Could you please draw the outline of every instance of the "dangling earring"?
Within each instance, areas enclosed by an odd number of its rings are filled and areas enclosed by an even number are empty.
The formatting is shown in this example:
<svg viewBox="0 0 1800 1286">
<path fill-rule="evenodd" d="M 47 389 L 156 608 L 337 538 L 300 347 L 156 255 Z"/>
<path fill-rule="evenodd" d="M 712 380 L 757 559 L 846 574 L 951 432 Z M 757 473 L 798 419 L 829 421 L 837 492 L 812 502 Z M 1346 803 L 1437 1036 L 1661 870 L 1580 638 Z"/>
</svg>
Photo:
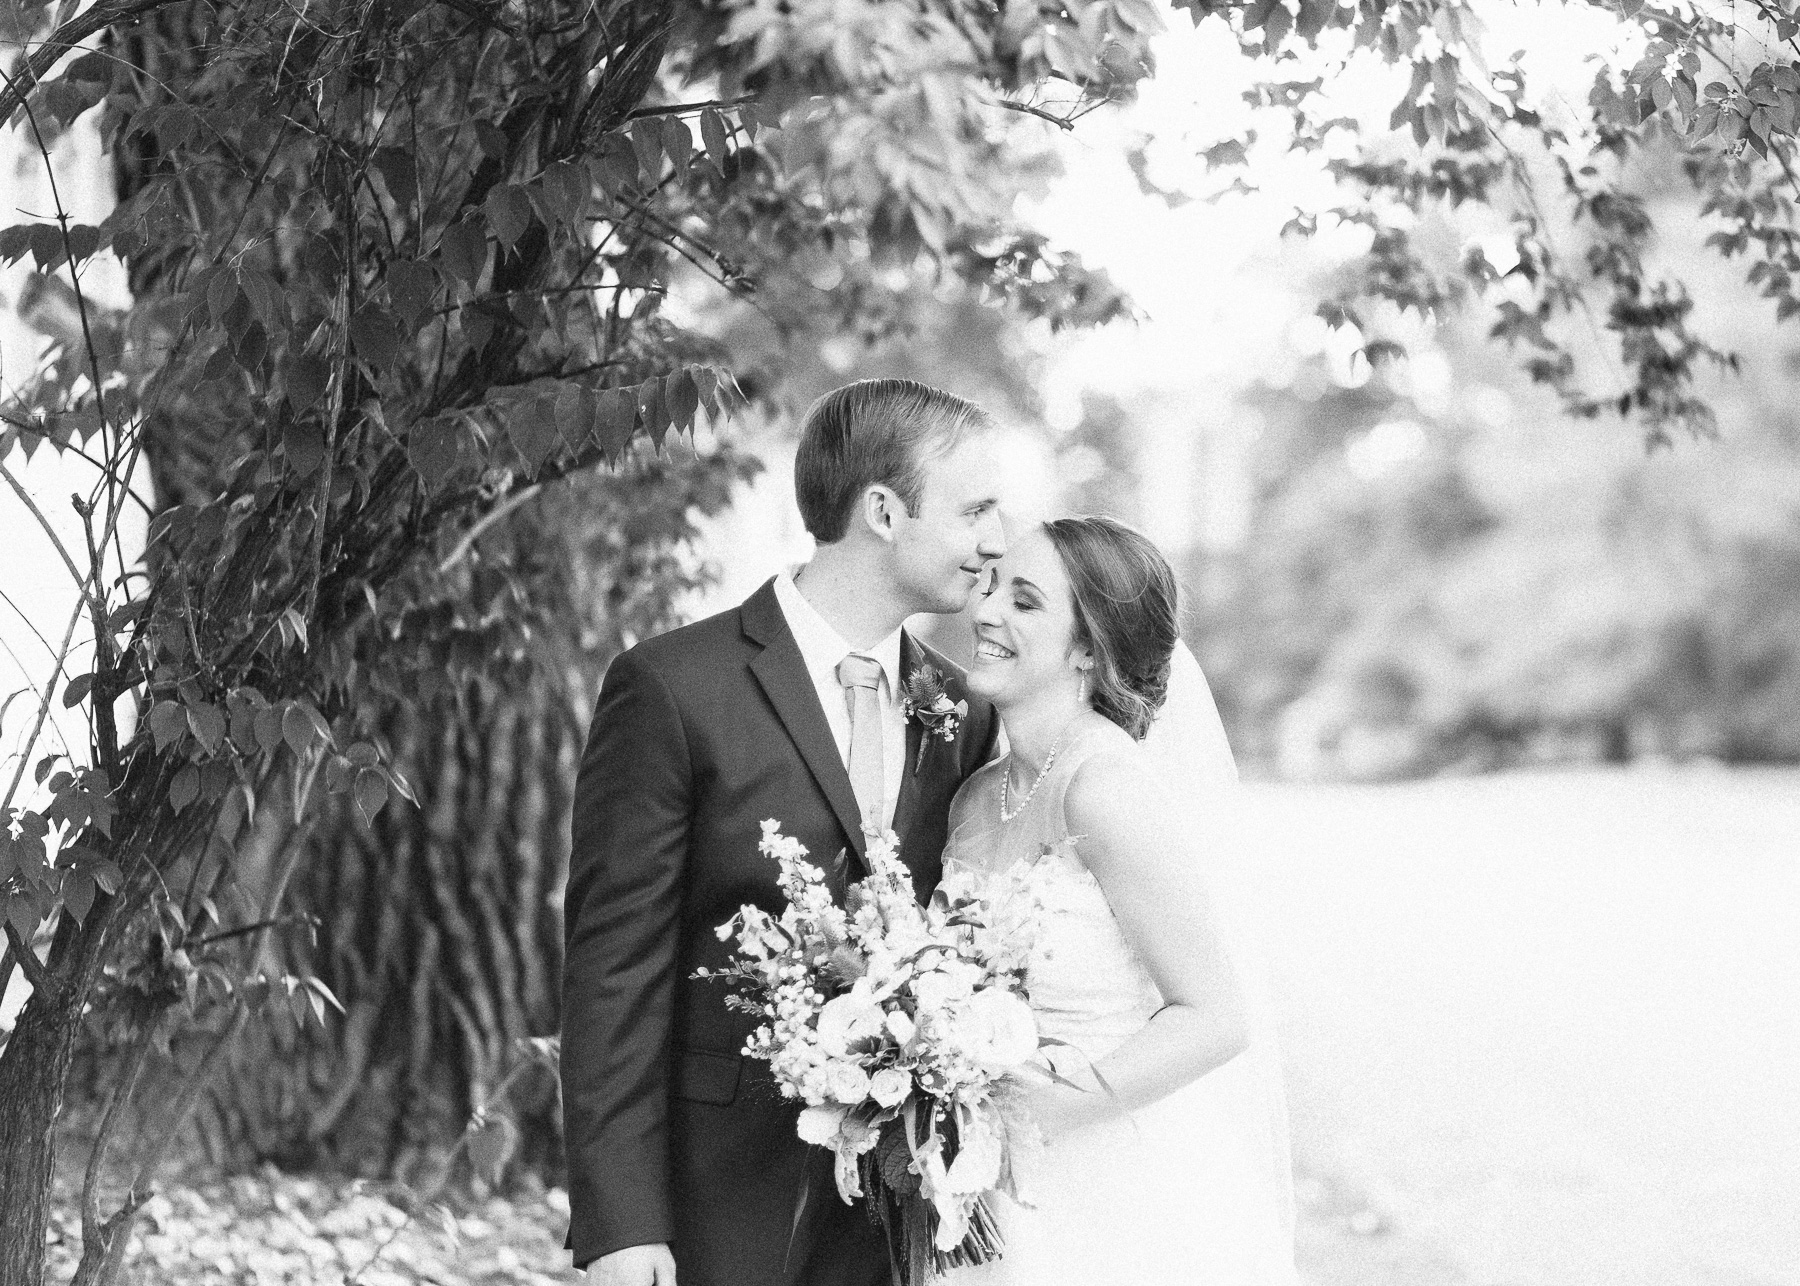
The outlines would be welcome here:
<svg viewBox="0 0 1800 1286">
<path fill-rule="evenodd" d="M 1088 694 L 1088 688 L 1090 669 L 1085 667 L 1080 670 L 1079 704 L 1085 707 L 1089 705 Z"/>
</svg>

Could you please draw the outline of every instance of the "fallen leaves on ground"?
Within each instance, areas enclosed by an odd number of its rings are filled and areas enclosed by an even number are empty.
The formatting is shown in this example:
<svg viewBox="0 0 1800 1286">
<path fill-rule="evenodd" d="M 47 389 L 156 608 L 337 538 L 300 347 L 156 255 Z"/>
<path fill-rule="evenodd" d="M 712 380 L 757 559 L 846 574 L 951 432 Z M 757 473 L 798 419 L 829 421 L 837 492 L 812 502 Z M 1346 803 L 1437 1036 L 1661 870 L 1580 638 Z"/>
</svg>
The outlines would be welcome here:
<svg viewBox="0 0 1800 1286">
<path fill-rule="evenodd" d="M 126 1280 L 134 1286 L 345 1286 L 409 1286 L 421 1282 L 450 1286 L 546 1286 L 580 1281 L 561 1245 L 567 1217 L 567 1196 L 558 1188 L 456 1203 L 422 1203 L 401 1186 L 288 1175 L 267 1166 L 260 1173 L 170 1189 L 151 1198 L 140 1213 L 128 1247 Z M 55 1210 L 49 1235 L 49 1280 L 68 1280 L 80 1255 L 79 1213 L 72 1206 Z"/>
</svg>

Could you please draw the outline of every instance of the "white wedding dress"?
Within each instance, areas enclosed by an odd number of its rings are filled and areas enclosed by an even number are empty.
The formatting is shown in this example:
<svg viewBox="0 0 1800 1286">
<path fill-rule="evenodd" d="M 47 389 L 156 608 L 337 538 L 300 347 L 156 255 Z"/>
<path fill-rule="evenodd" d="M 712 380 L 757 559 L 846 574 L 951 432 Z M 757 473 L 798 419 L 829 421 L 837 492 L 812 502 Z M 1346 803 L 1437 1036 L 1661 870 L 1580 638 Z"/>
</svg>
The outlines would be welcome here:
<svg viewBox="0 0 1800 1286">
<path fill-rule="evenodd" d="M 942 1280 L 954 1286 L 1295 1286 L 1292 1185 L 1280 1075 L 1264 1005 L 1254 1002 L 1250 1049 L 1157 1104 L 1062 1137 L 1023 1167 L 1030 1207 L 995 1197 L 1006 1250 L 997 1262 L 952 1271 Z M 1022 863 L 1027 876 L 1018 895 L 1039 897 L 1045 914 L 1026 982 L 1041 1033 L 1074 1048 L 1048 1047 L 1042 1053 L 1064 1072 L 1103 1057 L 1149 1020 L 1163 1000 L 1120 929 L 1099 884 L 1080 859 L 1080 838 L 1068 835 L 1062 799 L 1079 766 L 1094 753 L 1133 745 L 1126 733 L 1108 725 L 1089 729 L 1060 751 L 1022 811 L 1003 823 L 997 798 L 1006 759 L 991 764 L 967 781 L 952 813 L 955 827 L 945 853 L 946 876 L 963 871 L 979 880 L 1007 876 Z M 1210 781 L 1192 779 L 1198 761 L 1218 763 L 1215 747 L 1197 756 L 1192 740 L 1173 757 L 1142 749 L 1146 771 L 1186 770 L 1189 794 L 1228 794 L 1232 789 L 1215 771 Z M 1234 967 L 1247 962 L 1245 952 L 1233 952 Z"/>
</svg>

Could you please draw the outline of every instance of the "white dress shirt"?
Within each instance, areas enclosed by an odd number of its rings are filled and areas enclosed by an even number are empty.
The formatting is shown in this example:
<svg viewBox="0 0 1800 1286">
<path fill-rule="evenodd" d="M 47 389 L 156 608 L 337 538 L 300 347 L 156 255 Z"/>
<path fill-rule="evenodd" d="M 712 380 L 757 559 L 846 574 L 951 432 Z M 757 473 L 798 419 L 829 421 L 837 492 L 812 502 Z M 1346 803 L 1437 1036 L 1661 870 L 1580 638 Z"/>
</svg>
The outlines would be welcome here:
<svg viewBox="0 0 1800 1286">
<path fill-rule="evenodd" d="M 891 828 L 906 762 L 906 728 L 899 697 L 901 629 L 897 630 L 870 649 L 853 649 L 807 600 L 789 573 L 784 572 L 775 579 L 775 595 L 811 677 L 842 761 L 848 766 L 851 725 L 849 700 L 837 676 L 837 665 L 851 652 L 874 659 L 883 671 L 877 695 L 882 720 L 883 770 L 882 825 Z"/>
</svg>

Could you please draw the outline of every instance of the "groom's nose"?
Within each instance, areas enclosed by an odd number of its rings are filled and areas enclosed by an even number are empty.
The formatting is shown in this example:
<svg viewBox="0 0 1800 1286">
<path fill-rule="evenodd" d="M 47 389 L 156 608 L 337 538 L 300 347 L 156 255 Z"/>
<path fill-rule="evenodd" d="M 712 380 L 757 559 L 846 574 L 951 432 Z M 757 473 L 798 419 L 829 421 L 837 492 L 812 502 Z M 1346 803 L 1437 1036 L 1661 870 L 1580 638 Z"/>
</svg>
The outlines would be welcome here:
<svg viewBox="0 0 1800 1286">
<path fill-rule="evenodd" d="M 984 522 L 978 543 L 977 552 L 984 560 L 993 561 L 1003 557 L 1007 548 L 1007 542 L 1004 527 L 998 511 L 991 511 Z"/>
</svg>

